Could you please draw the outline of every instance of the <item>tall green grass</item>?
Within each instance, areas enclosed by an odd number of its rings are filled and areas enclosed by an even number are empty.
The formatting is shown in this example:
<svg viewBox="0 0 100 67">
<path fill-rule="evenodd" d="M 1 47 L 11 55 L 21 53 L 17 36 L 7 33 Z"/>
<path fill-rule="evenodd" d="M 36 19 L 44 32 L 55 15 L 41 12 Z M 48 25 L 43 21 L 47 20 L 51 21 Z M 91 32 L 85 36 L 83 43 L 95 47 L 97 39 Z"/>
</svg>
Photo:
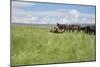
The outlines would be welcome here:
<svg viewBox="0 0 100 67">
<path fill-rule="evenodd" d="M 95 42 L 95 37 L 94 35 L 90 35 L 83 33 L 70 32 L 66 32 L 61 34 L 60 32 L 60 34 L 54 33 L 49 32 L 50 28 L 42 28 L 27 26 L 16 26 L 12 28 L 12 49 L 11 47 L 12 52 L 11 55 L 12 53 L 11 60 L 12 61 L 11 64 L 14 65 L 22 65 L 26 64 L 24 65 L 31 64 L 41 64 L 54 63 L 67 62 L 71 62 L 88 61 L 94 61 L 96 60 L 95 57 L 96 48 L 95 50 L 96 45 Z"/>
</svg>

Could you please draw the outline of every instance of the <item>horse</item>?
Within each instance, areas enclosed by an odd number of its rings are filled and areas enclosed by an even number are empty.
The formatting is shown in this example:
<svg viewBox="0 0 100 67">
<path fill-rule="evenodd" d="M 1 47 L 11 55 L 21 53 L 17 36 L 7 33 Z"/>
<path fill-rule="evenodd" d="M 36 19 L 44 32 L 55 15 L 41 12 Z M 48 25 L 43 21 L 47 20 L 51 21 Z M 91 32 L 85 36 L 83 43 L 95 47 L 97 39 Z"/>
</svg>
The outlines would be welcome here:
<svg viewBox="0 0 100 67">
<path fill-rule="evenodd" d="M 68 29 L 70 29 L 68 30 L 74 32 L 76 30 L 78 32 L 80 28 L 80 26 L 78 25 L 72 24 L 73 25 L 69 25 Z"/>
<path fill-rule="evenodd" d="M 64 31 L 65 30 L 60 30 L 59 28 L 55 26 L 56 27 L 53 27 L 50 31 L 50 32 L 57 33 L 63 33 Z"/>
<path fill-rule="evenodd" d="M 92 34 L 94 34 L 95 36 L 96 32 L 96 28 L 95 25 L 89 26 L 90 25 L 86 26 L 85 33 Z"/>
<path fill-rule="evenodd" d="M 65 30 L 64 31 L 66 30 L 67 31 L 69 26 L 66 24 L 61 24 L 57 23 L 57 27 L 61 30 Z"/>
<path fill-rule="evenodd" d="M 82 32 L 86 33 L 86 26 L 82 27 L 80 25 L 79 31 Z"/>
</svg>

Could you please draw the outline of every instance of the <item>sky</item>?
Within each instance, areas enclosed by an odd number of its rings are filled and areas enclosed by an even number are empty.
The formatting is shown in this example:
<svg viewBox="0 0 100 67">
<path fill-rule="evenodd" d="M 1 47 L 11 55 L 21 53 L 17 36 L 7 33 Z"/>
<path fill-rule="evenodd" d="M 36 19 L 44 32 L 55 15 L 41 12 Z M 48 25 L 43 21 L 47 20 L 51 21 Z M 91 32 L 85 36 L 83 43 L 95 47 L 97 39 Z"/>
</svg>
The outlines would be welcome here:
<svg viewBox="0 0 100 67">
<path fill-rule="evenodd" d="M 19 23 L 34 24 L 54 24 L 58 23 L 65 24 L 78 24 L 76 23 L 83 24 L 94 24 L 95 22 L 95 6 L 78 5 L 68 4 L 63 4 L 51 3 L 47 3 L 31 2 L 26 2 L 16 1 L 12 1 L 12 12 L 11 10 L 12 14 L 11 13 L 12 17 L 12 23 Z"/>
</svg>

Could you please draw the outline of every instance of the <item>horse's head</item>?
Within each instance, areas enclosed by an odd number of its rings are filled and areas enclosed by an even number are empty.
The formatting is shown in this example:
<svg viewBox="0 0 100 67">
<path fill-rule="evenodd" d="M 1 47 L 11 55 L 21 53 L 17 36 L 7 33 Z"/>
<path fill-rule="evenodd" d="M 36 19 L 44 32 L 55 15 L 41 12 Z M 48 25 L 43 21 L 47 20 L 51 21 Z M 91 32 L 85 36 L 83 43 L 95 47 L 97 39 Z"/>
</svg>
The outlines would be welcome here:
<svg viewBox="0 0 100 67">
<path fill-rule="evenodd" d="M 60 25 L 57 21 L 57 26 L 59 26 Z"/>
</svg>

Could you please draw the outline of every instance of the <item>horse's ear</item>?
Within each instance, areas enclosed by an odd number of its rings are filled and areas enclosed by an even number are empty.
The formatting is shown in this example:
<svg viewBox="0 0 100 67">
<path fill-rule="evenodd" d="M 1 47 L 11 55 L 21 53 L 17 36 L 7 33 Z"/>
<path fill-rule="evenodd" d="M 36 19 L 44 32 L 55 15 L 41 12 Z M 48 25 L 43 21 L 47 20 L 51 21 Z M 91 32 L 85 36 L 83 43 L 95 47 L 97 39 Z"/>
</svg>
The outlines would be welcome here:
<svg viewBox="0 0 100 67">
<path fill-rule="evenodd" d="M 59 24 L 58 21 L 57 24 Z"/>
<path fill-rule="evenodd" d="M 58 21 L 57 24 L 58 25 L 59 25 Z"/>
</svg>

